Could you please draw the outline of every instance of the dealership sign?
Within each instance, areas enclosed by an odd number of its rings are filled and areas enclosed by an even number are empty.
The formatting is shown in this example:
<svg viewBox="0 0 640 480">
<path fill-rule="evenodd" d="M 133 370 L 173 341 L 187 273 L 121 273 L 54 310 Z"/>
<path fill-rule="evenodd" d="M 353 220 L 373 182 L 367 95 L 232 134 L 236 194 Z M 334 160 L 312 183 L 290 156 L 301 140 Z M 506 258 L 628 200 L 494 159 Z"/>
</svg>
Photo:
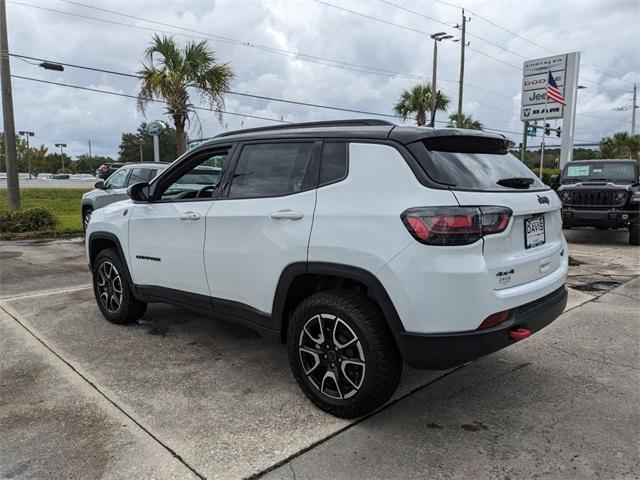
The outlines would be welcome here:
<svg viewBox="0 0 640 480">
<path fill-rule="evenodd" d="M 533 122 L 540 120 L 562 119 L 562 143 L 560 163 L 561 167 L 571 159 L 575 126 L 575 118 L 579 62 L 580 56 L 579 52 L 565 54 L 525 61 L 523 65 L 523 74 L 521 94 L 521 113 L 520 117 L 522 121 Z M 549 81 L 549 73 L 552 76 L 557 88 L 566 102 L 566 107 L 560 103 L 547 100 L 547 89 Z"/>
<path fill-rule="evenodd" d="M 567 68 L 574 60 L 575 53 L 524 61 L 523 71 L 521 113 L 521 121 L 564 118 L 564 107 L 559 102 L 546 102 L 546 92 L 548 76 L 550 71 L 559 89 L 565 95 L 565 89 L 567 78 Z M 568 85 L 570 89 L 573 85 Z M 577 78 L 572 81 L 576 82 Z"/>
</svg>

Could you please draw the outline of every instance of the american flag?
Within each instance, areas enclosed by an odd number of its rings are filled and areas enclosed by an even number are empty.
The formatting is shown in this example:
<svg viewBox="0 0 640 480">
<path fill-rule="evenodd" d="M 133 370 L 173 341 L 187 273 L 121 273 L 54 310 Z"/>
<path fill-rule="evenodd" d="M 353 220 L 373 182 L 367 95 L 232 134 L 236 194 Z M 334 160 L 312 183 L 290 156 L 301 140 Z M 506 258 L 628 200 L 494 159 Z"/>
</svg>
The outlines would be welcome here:
<svg viewBox="0 0 640 480">
<path fill-rule="evenodd" d="M 564 99 L 563 95 L 561 91 L 558 87 L 556 82 L 551 72 L 549 70 L 548 77 L 548 83 L 546 91 L 547 99 L 550 101 L 556 102 L 566 106 L 566 103 Z"/>
</svg>

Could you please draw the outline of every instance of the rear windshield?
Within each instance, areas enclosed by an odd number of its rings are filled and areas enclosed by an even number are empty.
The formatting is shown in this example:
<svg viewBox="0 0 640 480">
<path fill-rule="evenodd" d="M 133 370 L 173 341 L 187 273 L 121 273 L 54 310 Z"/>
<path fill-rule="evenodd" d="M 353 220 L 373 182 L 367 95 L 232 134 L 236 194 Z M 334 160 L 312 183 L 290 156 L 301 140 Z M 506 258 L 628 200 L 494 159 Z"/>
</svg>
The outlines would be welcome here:
<svg viewBox="0 0 640 480">
<path fill-rule="evenodd" d="M 633 163 L 625 162 L 608 162 L 593 162 L 585 163 L 571 162 L 565 166 L 562 179 L 562 183 L 573 183 L 587 181 L 606 181 L 633 182 L 637 181 L 637 172 L 636 167 Z"/>
<path fill-rule="evenodd" d="M 491 138 L 468 136 L 452 136 L 427 139 L 420 143 L 421 147 L 412 149 L 417 155 L 421 165 L 431 179 L 444 185 L 466 190 L 491 191 L 518 191 L 545 190 L 549 188 L 524 164 L 508 151 L 510 141 Z"/>
</svg>

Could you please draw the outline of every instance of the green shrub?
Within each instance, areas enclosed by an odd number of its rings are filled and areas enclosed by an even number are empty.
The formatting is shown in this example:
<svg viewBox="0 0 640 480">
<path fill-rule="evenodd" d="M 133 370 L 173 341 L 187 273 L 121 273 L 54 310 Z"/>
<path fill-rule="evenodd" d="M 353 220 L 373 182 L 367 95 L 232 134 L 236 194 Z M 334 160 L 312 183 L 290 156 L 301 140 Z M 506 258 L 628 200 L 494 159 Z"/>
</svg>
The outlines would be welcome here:
<svg viewBox="0 0 640 480">
<path fill-rule="evenodd" d="M 55 230 L 59 222 L 54 212 L 49 209 L 40 207 L 35 207 L 14 212 L 0 211 L 0 232 L 7 233 L 13 233 L 34 232 Z"/>
<path fill-rule="evenodd" d="M 547 185 L 554 187 L 551 181 L 551 175 L 560 175 L 560 170 L 556 168 L 543 168 L 542 175 L 542 181 Z M 530 168 L 534 174 L 538 176 L 540 172 L 539 167 Z"/>
</svg>

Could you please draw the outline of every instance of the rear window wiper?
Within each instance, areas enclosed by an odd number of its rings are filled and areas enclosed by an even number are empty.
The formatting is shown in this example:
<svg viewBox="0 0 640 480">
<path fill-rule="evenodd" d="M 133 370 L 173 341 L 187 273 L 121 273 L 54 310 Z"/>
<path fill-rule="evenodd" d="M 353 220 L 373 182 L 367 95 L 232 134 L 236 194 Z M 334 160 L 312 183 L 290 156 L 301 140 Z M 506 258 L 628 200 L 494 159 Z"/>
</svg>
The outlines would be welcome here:
<svg viewBox="0 0 640 480">
<path fill-rule="evenodd" d="M 509 178 L 499 179 L 496 183 L 502 186 L 507 187 L 519 189 L 526 189 L 534 183 L 534 179 L 527 177 L 513 177 Z"/>
</svg>

